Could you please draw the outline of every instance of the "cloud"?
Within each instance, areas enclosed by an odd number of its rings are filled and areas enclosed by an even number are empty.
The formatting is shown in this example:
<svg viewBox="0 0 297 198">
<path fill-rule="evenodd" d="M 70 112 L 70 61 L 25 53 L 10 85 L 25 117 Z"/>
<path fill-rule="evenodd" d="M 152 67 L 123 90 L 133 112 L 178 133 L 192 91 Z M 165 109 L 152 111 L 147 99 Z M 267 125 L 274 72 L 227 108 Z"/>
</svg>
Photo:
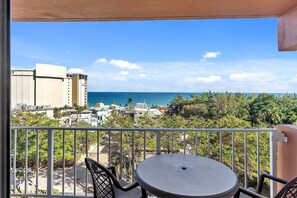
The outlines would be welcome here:
<svg viewBox="0 0 297 198">
<path fill-rule="evenodd" d="M 218 52 L 207 52 L 204 54 L 202 60 L 201 58 L 201 62 L 203 62 L 207 61 L 207 60 L 212 58 L 216 58 L 221 55 L 221 52 L 217 51 Z"/>
<path fill-rule="evenodd" d="M 120 75 L 128 75 L 130 73 L 127 71 L 122 71 L 121 70 Z"/>
<path fill-rule="evenodd" d="M 213 75 L 211 75 L 207 77 L 198 77 L 195 79 L 199 82 L 206 83 L 212 83 L 217 82 L 221 80 L 221 76 Z"/>
<path fill-rule="evenodd" d="M 234 73 L 230 75 L 230 79 L 232 80 L 239 81 L 247 80 L 249 78 L 249 74 L 247 73 Z"/>
<path fill-rule="evenodd" d="M 114 77 L 113 79 L 117 81 L 124 81 L 122 82 L 126 81 L 126 78 L 122 77 Z"/>
<path fill-rule="evenodd" d="M 128 61 L 122 60 L 113 59 L 109 61 L 109 64 L 113 65 L 122 69 L 127 69 L 132 70 L 136 69 L 140 69 L 142 68 L 138 65 L 134 63 L 132 63 Z"/>
<path fill-rule="evenodd" d="M 117 67 L 123 69 L 134 70 L 141 69 L 141 68 L 138 64 L 127 61 L 126 60 L 116 59 L 107 60 L 106 58 L 98 58 L 100 59 L 96 59 L 94 62 L 95 65 L 105 64 L 109 64 Z"/>
<path fill-rule="evenodd" d="M 141 73 L 140 75 L 139 73 L 139 77 L 146 77 L 146 74 L 145 73 Z"/>
<path fill-rule="evenodd" d="M 296 67 L 297 59 L 248 59 L 246 60 L 237 60 L 213 62 L 206 62 L 202 63 L 197 61 L 145 62 L 135 63 L 141 65 L 142 70 L 134 70 L 122 69 L 112 66 L 107 63 L 109 67 L 103 64 L 104 68 L 99 70 L 92 64 L 88 67 L 83 68 L 85 72 L 89 75 L 89 91 L 137 91 L 142 92 L 146 91 L 165 92 L 191 92 L 216 91 L 223 92 L 227 91 L 232 92 L 261 93 L 261 92 L 280 93 L 290 92 L 297 93 L 297 76 Z M 128 71 L 130 75 L 120 75 L 120 71 Z M 146 74 L 146 77 L 142 78 L 138 75 L 142 73 Z M 212 76 L 220 76 L 218 77 L 210 77 Z M 146 79 L 141 81 L 138 79 Z M 220 81 L 209 83 L 218 80 Z"/>
<path fill-rule="evenodd" d="M 273 74 L 266 72 L 241 72 L 239 73 L 234 73 L 230 74 L 230 79 L 234 81 L 241 81 L 258 82 L 265 82 L 272 81 L 276 79 L 276 76 Z"/>
<path fill-rule="evenodd" d="M 100 59 L 96 59 L 94 63 L 95 64 L 103 64 L 108 63 L 107 59 L 105 58 L 98 58 Z"/>
<path fill-rule="evenodd" d="M 70 68 L 67 72 L 67 73 L 78 74 L 84 74 L 85 73 L 83 69 L 79 68 Z"/>
</svg>

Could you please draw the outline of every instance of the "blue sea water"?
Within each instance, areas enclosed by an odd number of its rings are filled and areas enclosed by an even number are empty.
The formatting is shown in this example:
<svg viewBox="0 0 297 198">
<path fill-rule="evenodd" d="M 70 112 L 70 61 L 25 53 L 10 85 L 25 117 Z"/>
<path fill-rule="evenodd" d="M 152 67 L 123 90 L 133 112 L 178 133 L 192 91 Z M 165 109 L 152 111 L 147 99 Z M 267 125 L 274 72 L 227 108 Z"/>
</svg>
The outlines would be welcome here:
<svg viewBox="0 0 297 198">
<path fill-rule="evenodd" d="M 191 94 L 199 95 L 203 94 L 201 92 L 196 93 L 189 93 L 181 92 L 183 93 L 171 92 L 88 92 L 88 102 L 90 107 L 95 107 L 97 102 L 102 102 L 107 105 L 115 104 L 123 106 L 128 103 L 128 99 L 132 97 L 134 105 L 137 103 L 139 103 L 145 102 L 149 106 L 156 105 L 160 106 L 169 104 L 177 94 L 181 95 L 185 98 L 190 98 Z M 271 93 L 276 96 L 280 96 L 284 95 L 284 93 Z M 251 95 L 253 93 L 244 93 L 247 95 Z"/>
<path fill-rule="evenodd" d="M 190 98 L 191 93 L 187 93 L 161 92 L 88 92 L 88 102 L 90 107 L 95 107 L 97 102 L 102 102 L 107 105 L 115 104 L 124 106 L 124 105 L 128 103 L 128 98 L 132 98 L 134 104 L 139 103 L 145 102 L 148 106 L 156 105 L 160 106 L 169 104 L 177 94 L 179 94 L 186 98 Z M 202 94 L 201 93 L 195 93 L 193 94 L 200 95 Z"/>
</svg>

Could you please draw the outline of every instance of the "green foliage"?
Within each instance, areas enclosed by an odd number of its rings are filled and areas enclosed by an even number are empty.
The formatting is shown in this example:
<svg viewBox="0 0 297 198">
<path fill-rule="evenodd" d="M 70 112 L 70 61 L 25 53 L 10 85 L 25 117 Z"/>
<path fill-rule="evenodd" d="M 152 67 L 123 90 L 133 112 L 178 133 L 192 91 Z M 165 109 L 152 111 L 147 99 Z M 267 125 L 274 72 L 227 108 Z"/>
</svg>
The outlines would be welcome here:
<svg viewBox="0 0 297 198">
<path fill-rule="evenodd" d="M 208 120 L 206 119 L 216 120 L 228 116 L 234 116 L 242 120 L 250 122 L 253 127 L 273 127 L 279 124 L 294 124 L 297 120 L 297 96 L 292 94 L 288 94 L 278 97 L 272 94 L 266 94 L 266 93 L 255 95 L 248 95 L 239 93 L 233 94 L 227 92 L 225 93 L 220 93 L 206 92 L 200 96 L 192 94 L 190 99 L 186 99 L 179 95 L 176 96 L 171 103 L 171 106 L 175 113 L 184 117 L 188 118 L 192 116 L 196 116 Z"/>
<path fill-rule="evenodd" d="M 55 166 L 62 166 L 63 148 L 63 130 L 52 130 L 50 131 L 41 129 L 37 130 L 31 129 L 26 130 L 22 129 L 23 130 L 17 130 L 17 157 L 16 155 L 17 162 L 17 166 L 21 168 L 25 166 L 25 152 L 27 152 L 28 158 L 28 165 L 34 169 L 35 169 L 36 165 L 36 152 L 38 147 L 39 161 L 38 167 L 46 167 L 48 159 L 48 137 L 49 133 L 54 133 L 54 162 Z M 59 127 L 59 120 L 51 119 L 45 116 L 45 114 L 37 114 L 28 113 L 22 112 L 24 113 L 16 113 L 12 115 L 12 126 L 33 126 L 44 127 Z M 74 157 L 73 153 L 74 149 L 74 130 L 65 130 L 64 142 L 65 152 L 65 163 L 68 167 L 74 163 Z M 76 139 L 77 157 L 81 156 L 82 154 L 86 152 L 86 131 L 79 131 L 78 129 Z M 96 133 L 88 130 L 88 147 L 89 147 L 96 142 Z M 84 122 L 80 122 L 76 125 L 79 127 L 91 127 L 89 123 Z M 27 135 L 28 150 L 26 150 L 26 133 Z M 12 140 L 13 142 L 15 134 L 12 130 Z M 14 145 L 12 141 L 12 146 L 14 150 Z M 38 139 L 38 145 L 36 144 Z"/>
<path fill-rule="evenodd" d="M 186 99 L 179 95 L 176 96 L 171 103 L 171 107 L 175 113 L 173 116 L 159 116 L 151 117 L 147 115 L 133 119 L 122 115 L 112 115 L 105 124 L 105 127 L 120 128 L 224 128 L 254 128 L 273 127 L 281 123 L 292 124 L 297 122 L 297 96 L 287 94 L 281 97 L 277 97 L 271 94 L 247 95 L 243 94 L 219 93 L 206 92 L 200 96 L 192 95 L 190 99 Z M 229 132 L 198 132 L 186 132 L 186 145 L 183 141 L 183 132 L 162 132 L 161 145 L 162 152 L 182 152 L 185 146 L 188 151 L 194 154 L 196 152 L 195 147 L 195 141 L 198 140 L 199 149 L 198 154 L 204 156 L 209 156 L 214 159 L 221 160 L 231 168 L 233 165 L 242 182 L 244 175 L 244 132 L 234 132 L 233 135 Z M 257 133 L 251 132 L 246 133 L 247 153 L 247 174 L 250 181 L 256 181 L 257 175 Z M 269 132 L 262 132 L 259 136 L 260 168 L 262 172 L 269 172 L 270 168 L 269 155 Z M 146 133 L 146 152 L 156 152 L 156 133 Z M 134 138 L 134 143 L 135 151 L 143 152 L 143 133 L 135 133 Z M 131 148 L 131 133 L 127 132 L 123 134 L 123 148 Z M 232 164 L 232 137 L 234 140 L 234 164 Z M 136 152 L 136 161 L 142 161 L 142 155 Z M 222 156 L 220 156 L 220 141 L 222 141 Z M 210 148 L 208 148 L 208 142 L 210 142 Z"/>
<path fill-rule="evenodd" d="M 245 136 L 243 132 L 209 132 L 205 131 L 195 132 L 194 128 L 224 128 L 228 129 L 233 128 L 253 128 L 274 127 L 278 124 L 297 124 L 297 96 L 288 94 L 279 97 L 269 94 L 248 95 L 242 94 L 220 93 L 206 92 L 200 96 L 192 94 L 191 98 L 187 99 L 178 94 L 169 105 L 175 111 L 173 116 L 162 115 L 153 117 L 148 115 L 134 117 L 118 114 L 115 110 L 102 127 L 109 128 L 193 128 L 193 132 L 166 132 L 166 130 L 161 132 L 161 151 L 165 153 L 186 151 L 194 154 L 197 153 L 202 156 L 208 156 L 217 160 L 221 160 L 230 167 L 234 166 L 234 170 L 238 174 L 241 182 L 244 175 L 244 145 L 246 139 L 247 151 L 247 173 L 250 181 L 255 181 L 257 176 L 257 138 L 259 138 L 260 166 L 261 171 L 265 172 L 269 172 L 269 132 L 262 132 L 258 137 L 256 133 L 248 132 Z M 112 163 L 123 169 L 125 174 L 131 177 L 133 164 L 142 161 L 144 157 L 144 153 L 151 155 L 156 153 L 156 132 L 146 131 L 111 131 L 111 137 L 106 130 L 98 133 L 101 144 L 106 145 L 111 142 L 112 152 Z M 25 157 L 25 134 L 28 133 L 28 148 L 27 152 L 29 165 L 34 168 L 36 157 L 36 139 L 37 135 L 36 130 L 18 130 L 17 143 L 17 163 L 19 167 L 24 167 Z M 58 127 L 59 124 L 57 120 L 46 118 L 44 114 L 33 114 L 23 113 L 12 115 L 12 124 L 16 126 L 37 126 Z M 76 145 L 77 157 L 83 155 L 91 145 L 95 145 L 97 138 L 97 133 L 90 130 L 87 132 L 78 130 L 76 133 Z M 70 130 L 65 130 L 65 154 L 66 165 L 72 165 L 74 162 L 74 131 Z M 47 166 L 47 152 L 48 144 L 47 139 L 48 131 L 40 129 L 38 133 L 40 166 Z M 63 131 L 55 129 L 54 162 L 56 166 L 62 166 L 63 144 Z M 124 161 L 120 164 L 120 159 L 119 151 L 122 147 Z M 81 113 L 86 107 L 75 106 L 77 113 Z M 89 123 L 81 122 L 76 126 L 85 127 L 90 127 Z M 131 97 L 128 101 L 129 106 L 133 106 L 133 101 Z M 234 152 L 234 164 L 232 164 L 232 153 Z M 234 150 L 232 150 L 232 138 L 234 141 Z M 55 114 L 59 118 L 59 108 Z M 88 136 L 88 145 L 85 137 Z M 133 156 L 135 161 L 132 160 L 132 153 L 134 152 Z M 197 150 L 194 145 L 199 145 Z M 222 147 L 219 146 L 222 141 Z"/>
</svg>

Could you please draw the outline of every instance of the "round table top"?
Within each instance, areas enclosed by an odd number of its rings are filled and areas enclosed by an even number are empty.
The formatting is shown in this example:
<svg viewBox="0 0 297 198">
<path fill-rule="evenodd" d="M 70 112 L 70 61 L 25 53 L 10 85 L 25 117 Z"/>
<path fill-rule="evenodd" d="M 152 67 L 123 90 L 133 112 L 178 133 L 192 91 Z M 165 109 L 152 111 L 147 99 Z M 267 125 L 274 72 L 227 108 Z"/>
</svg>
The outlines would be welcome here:
<svg viewBox="0 0 297 198">
<path fill-rule="evenodd" d="M 233 171 L 230 168 L 223 164 L 211 159 L 195 155 L 183 154 L 164 154 L 162 155 L 157 155 L 149 158 L 140 163 L 136 171 L 136 177 L 139 184 L 148 191 L 160 197 L 182 197 L 187 198 L 210 197 L 230 197 L 234 195 L 238 188 L 238 182 L 237 177 Z"/>
</svg>

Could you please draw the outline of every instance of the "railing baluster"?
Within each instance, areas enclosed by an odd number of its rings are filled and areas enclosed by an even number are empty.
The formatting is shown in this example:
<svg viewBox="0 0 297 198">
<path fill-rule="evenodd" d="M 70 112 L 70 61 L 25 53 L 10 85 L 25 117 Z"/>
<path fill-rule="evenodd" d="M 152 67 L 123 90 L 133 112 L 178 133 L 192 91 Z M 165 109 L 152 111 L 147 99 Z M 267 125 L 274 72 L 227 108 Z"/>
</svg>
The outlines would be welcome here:
<svg viewBox="0 0 297 198">
<path fill-rule="evenodd" d="M 109 150 L 108 155 L 108 162 L 110 166 L 111 164 L 111 132 L 112 131 L 108 130 L 108 142 L 109 142 L 108 146 Z"/>
<path fill-rule="evenodd" d="M 157 133 L 156 139 L 157 145 L 156 143 L 157 149 L 156 147 L 157 151 L 157 155 L 160 155 L 161 153 L 161 131 L 157 131 L 156 133 Z"/>
<path fill-rule="evenodd" d="M 143 151 L 144 161 L 146 158 L 146 131 L 144 131 L 144 153 Z"/>
<path fill-rule="evenodd" d="M 259 144 L 260 136 L 260 132 L 257 132 L 257 141 L 256 139 L 257 143 L 257 173 L 259 179 L 260 173 L 260 153 Z"/>
<path fill-rule="evenodd" d="M 13 165 L 14 171 L 13 169 L 14 175 L 14 182 L 13 180 L 14 184 L 13 182 L 14 187 L 13 190 L 14 194 L 16 194 L 16 178 L 17 180 L 16 175 L 16 170 L 17 172 L 16 166 L 17 150 L 17 129 L 14 129 L 14 152 Z"/>
<path fill-rule="evenodd" d="M 184 130 L 183 137 L 183 143 L 184 155 L 186 152 L 186 133 Z"/>
<path fill-rule="evenodd" d="M 220 162 L 222 162 L 222 131 L 219 132 L 220 136 Z"/>
<path fill-rule="evenodd" d="M 63 148 L 61 149 L 63 149 L 62 158 L 63 167 L 62 172 L 62 194 L 64 197 L 65 193 L 65 130 L 63 130 L 63 134 L 62 141 L 63 142 L 62 145 Z"/>
<path fill-rule="evenodd" d="M 134 179 L 134 174 L 135 166 L 134 168 L 135 164 L 134 162 L 135 160 L 135 147 L 134 143 L 135 145 L 134 139 L 135 131 L 132 131 L 132 182 Z"/>
<path fill-rule="evenodd" d="M 198 154 L 198 131 L 196 131 L 195 134 L 195 152 L 197 156 Z"/>
<path fill-rule="evenodd" d="M 76 143 L 77 139 L 76 135 L 77 137 L 77 132 L 78 131 L 74 130 L 74 193 L 73 191 L 75 197 L 76 195 L 76 150 L 77 148 L 76 149 L 77 141 Z"/>
<path fill-rule="evenodd" d="M 171 135 L 171 153 L 173 153 L 174 149 L 174 133 L 172 130 Z"/>
<path fill-rule="evenodd" d="M 247 132 L 244 132 L 244 172 L 245 170 L 244 177 L 244 185 L 246 189 L 247 187 Z"/>
<path fill-rule="evenodd" d="M 207 139 L 208 145 L 208 154 L 207 155 L 209 159 L 210 155 L 210 131 L 207 132 L 208 136 L 208 141 Z"/>
<path fill-rule="evenodd" d="M 53 184 L 53 163 L 54 145 L 54 130 L 52 129 L 48 129 L 48 164 L 47 181 L 47 197 L 50 198 L 51 198 L 52 194 Z"/>
<path fill-rule="evenodd" d="M 232 170 L 235 171 L 235 167 L 234 158 L 234 131 L 232 131 Z"/>
<path fill-rule="evenodd" d="M 122 167 L 123 161 L 123 134 L 121 129 L 120 134 L 120 173 L 119 178 L 122 179 L 123 175 L 123 171 Z"/>
<path fill-rule="evenodd" d="M 100 132 L 101 131 L 97 130 L 97 162 L 99 162 L 99 158 L 100 148 Z"/>
<path fill-rule="evenodd" d="M 27 189 L 28 187 L 28 183 L 27 185 L 28 181 L 28 129 L 26 129 L 25 132 L 25 194 L 27 194 L 28 189 Z"/>
<path fill-rule="evenodd" d="M 36 196 L 38 193 L 39 185 L 38 181 L 39 183 L 39 131 L 37 128 L 36 133 Z"/>
</svg>

